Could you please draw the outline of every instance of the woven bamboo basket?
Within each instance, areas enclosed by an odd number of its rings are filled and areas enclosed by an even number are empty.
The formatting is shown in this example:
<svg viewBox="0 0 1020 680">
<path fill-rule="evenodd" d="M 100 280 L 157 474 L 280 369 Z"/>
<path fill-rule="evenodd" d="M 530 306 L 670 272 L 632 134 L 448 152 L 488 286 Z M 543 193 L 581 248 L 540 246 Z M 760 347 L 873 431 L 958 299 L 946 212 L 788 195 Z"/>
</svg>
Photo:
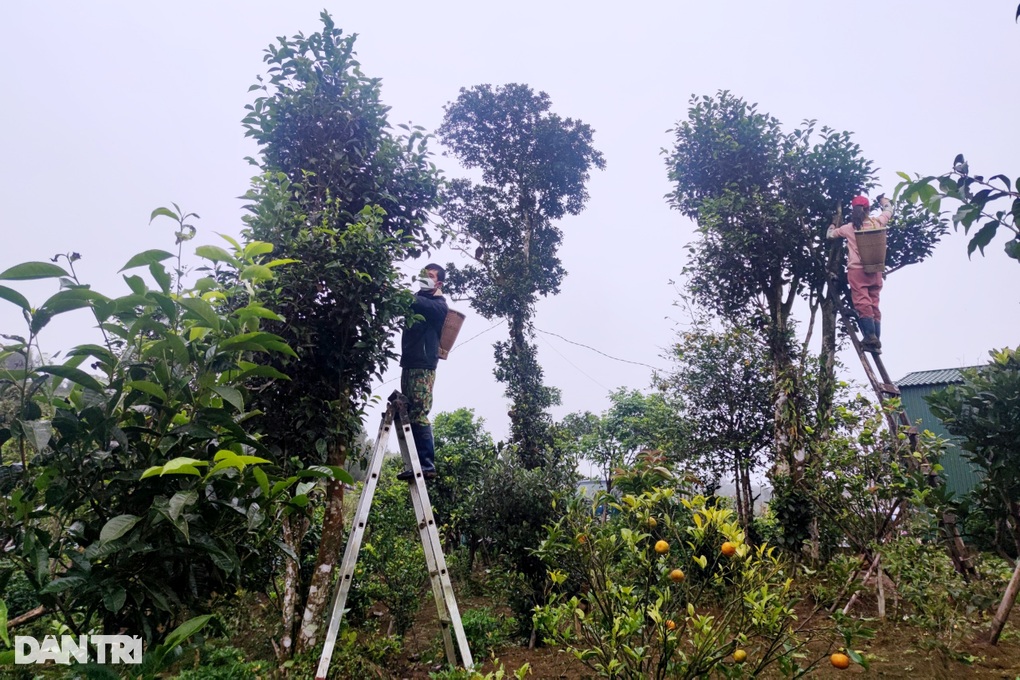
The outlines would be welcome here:
<svg viewBox="0 0 1020 680">
<path fill-rule="evenodd" d="M 859 254 L 864 271 L 868 273 L 884 273 L 887 244 L 887 235 L 886 228 L 862 231 L 855 231 L 855 237 Z"/>
<path fill-rule="evenodd" d="M 449 308 L 446 316 L 440 337 L 438 355 L 440 359 L 448 359 L 449 352 L 451 351 L 466 317 L 463 313 Z"/>
</svg>

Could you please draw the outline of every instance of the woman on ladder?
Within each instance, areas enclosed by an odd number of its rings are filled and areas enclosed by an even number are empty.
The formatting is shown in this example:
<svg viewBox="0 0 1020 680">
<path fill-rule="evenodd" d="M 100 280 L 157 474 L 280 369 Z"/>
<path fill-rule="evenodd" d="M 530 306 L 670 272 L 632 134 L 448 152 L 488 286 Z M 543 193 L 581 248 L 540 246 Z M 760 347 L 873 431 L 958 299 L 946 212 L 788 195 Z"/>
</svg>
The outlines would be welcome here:
<svg viewBox="0 0 1020 680">
<path fill-rule="evenodd" d="M 863 335 L 862 348 L 875 354 L 881 354 L 881 313 L 879 307 L 880 294 L 883 283 L 883 271 L 867 272 L 862 264 L 857 242 L 855 232 L 884 229 L 892 214 L 891 202 L 881 194 L 878 199 L 882 209 L 881 215 L 874 217 L 869 216 L 870 201 L 864 196 L 856 196 L 851 203 L 852 208 L 851 221 L 839 227 L 830 224 L 826 234 L 829 239 L 842 238 L 847 239 L 849 252 L 847 277 L 851 290 L 852 303 L 858 314 L 858 324 Z"/>
</svg>

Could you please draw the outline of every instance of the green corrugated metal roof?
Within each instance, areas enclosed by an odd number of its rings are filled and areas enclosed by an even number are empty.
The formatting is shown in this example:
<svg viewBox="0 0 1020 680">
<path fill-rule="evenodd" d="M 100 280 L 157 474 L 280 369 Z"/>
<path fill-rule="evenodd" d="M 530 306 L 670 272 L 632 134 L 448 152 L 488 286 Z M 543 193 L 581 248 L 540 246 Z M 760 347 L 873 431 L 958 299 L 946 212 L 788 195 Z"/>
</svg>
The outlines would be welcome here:
<svg viewBox="0 0 1020 680">
<path fill-rule="evenodd" d="M 908 374 L 895 383 L 900 387 L 909 386 L 932 385 L 942 385 L 962 382 L 961 371 L 965 368 L 980 368 L 975 366 L 973 367 L 954 368 L 913 372 Z"/>
<path fill-rule="evenodd" d="M 949 440 L 940 462 L 943 466 L 949 488 L 954 494 L 963 495 L 973 489 L 980 480 L 980 474 L 964 456 L 958 445 L 958 439 L 950 435 L 940 420 L 930 412 L 925 397 L 950 385 L 962 382 L 961 370 L 978 367 L 966 367 L 914 372 L 910 373 L 896 383 L 901 389 L 901 398 L 903 407 L 912 423 L 920 420 L 922 429 L 926 429 L 941 437 Z"/>
</svg>

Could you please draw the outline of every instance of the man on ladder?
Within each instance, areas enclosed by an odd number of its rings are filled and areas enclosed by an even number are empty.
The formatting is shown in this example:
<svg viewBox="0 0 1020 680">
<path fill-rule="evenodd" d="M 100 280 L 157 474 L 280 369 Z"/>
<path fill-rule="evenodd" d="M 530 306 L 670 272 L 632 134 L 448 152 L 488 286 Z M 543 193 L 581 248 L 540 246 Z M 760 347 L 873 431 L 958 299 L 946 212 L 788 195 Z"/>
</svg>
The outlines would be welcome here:
<svg viewBox="0 0 1020 680">
<path fill-rule="evenodd" d="M 419 290 L 412 305 L 413 312 L 424 317 L 424 321 L 410 321 L 402 333 L 401 378 L 401 391 L 408 401 L 408 412 L 412 434 L 423 477 L 430 480 L 436 477 L 434 440 L 428 414 L 432 407 L 434 385 L 439 356 L 439 342 L 448 311 L 447 302 L 441 293 L 446 271 L 438 264 L 430 263 L 425 267 L 419 280 Z M 408 482 L 414 475 L 409 468 L 397 475 L 397 479 Z"/>
</svg>

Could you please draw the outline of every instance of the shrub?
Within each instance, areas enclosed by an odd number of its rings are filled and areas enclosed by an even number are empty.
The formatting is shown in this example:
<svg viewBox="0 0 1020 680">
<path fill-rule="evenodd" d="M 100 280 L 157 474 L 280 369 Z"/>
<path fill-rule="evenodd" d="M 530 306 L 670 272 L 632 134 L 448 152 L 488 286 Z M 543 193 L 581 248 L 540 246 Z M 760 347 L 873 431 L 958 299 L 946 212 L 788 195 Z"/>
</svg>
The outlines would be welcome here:
<svg viewBox="0 0 1020 680">
<path fill-rule="evenodd" d="M 266 661 L 246 661 L 242 651 L 230 646 L 224 647 L 205 647 L 200 650 L 199 661 L 194 668 L 184 669 L 176 675 L 177 680 L 257 680 L 265 675 L 270 669 L 270 664 Z"/>
<path fill-rule="evenodd" d="M 510 642 L 512 636 L 517 629 L 517 623 L 514 618 L 495 613 L 488 607 L 466 610 L 462 615 L 462 622 L 466 638 L 473 657 L 482 658 L 489 656 L 490 652 L 497 650 Z"/>
<path fill-rule="evenodd" d="M 74 273 L 75 253 L 64 256 L 68 270 L 52 263 L 26 262 L 0 273 L 2 280 L 59 279 L 61 289 L 36 308 L 14 289 L 0 285 L 0 297 L 22 308 L 28 323 L 26 337 L 8 336 L 13 342 L 0 347 L 0 361 L 12 354 L 21 355 L 25 369 L 0 369 L 0 392 L 17 396 L 18 417 L 0 431 L 0 440 L 12 440 L 25 473 L 11 494 L 0 497 L 0 528 L 11 544 L 8 557 L 28 577 L 39 599 L 76 633 L 101 625 L 107 631 L 127 630 L 152 640 L 190 609 L 202 607 L 209 594 L 235 588 L 251 567 L 272 557 L 279 493 L 299 481 L 297 475 L 276 485 L 264 446 L 246 430 L 249 379 L 256 376 L 281 380 L 287 377 L 249 361 L 253 354 L 293 353 L 278 337 L 258 330 L 263 318 L 279 318 L 257 301 L 258 289 L 284 261 L 266 261 L 269 244 L 252 243 L 243 248 L 230 238 L 231 250 L 201 245 L 195 252 L 205 260 L 207 275 L 186 286 L 180 247 L 196 232 L 184 212 L 160 208 L 152 214 L 176 220 L 178 251 L 172 273 L 162 264 L 176 256 L 160 249 L 136 254 L 122 269 L 147 268 L 151 282 L 133 273 L 124 276 L 131 293 L 109 299 L 79 281 Z M 104 337 L 102 344 L 84 344 L 71 349 L 63 362 L 34 366 L 39 334 L 57 314 L 83 308 L 93 312 Z M 302 471 L 305 476 L 328 477 L 346 473 L 324 468 Z"/>
<path fill-rule="evenodd" d="M 428 570 L 413 508 L 406 482 L 398 482 L 395 478 L 397 464 L 388 464 L 375 494 L 357 570 L 352 588 L 359 591 L 357 599 L 367 605 L 371 600 L 385 603 L 392 617 L 393 628 L 397 635 L 403 635 L 409 630 L 422 603 L 425 588 L 429 583 Z"/>
<path fill-rule="evenodd" d="M 595 517 L 596 502 L 574 501 L 563 518 L 550 528 L 538 554 L 549 568 L 550 604 L 536 608 L 536 622 L 549 641 L 564 645 L 600 676 L 610 678 L 691 678 L 719 674 L 729 676 L 756 675 L 774 664 L 789 675 L 800 671 L 795 653 L 803 644 L 793 629 L 795 603 L 786 569 L 773 548 L 748 546 L 731 509 L 708 506 L 705 497 L 682 498 L 671 488 L 626 495 L 611 504 L 619 512 L 604 523 Z M 739 647 L 748 654 L 746 665 L 737 665 L 729 656 Z"/>
</svg>

